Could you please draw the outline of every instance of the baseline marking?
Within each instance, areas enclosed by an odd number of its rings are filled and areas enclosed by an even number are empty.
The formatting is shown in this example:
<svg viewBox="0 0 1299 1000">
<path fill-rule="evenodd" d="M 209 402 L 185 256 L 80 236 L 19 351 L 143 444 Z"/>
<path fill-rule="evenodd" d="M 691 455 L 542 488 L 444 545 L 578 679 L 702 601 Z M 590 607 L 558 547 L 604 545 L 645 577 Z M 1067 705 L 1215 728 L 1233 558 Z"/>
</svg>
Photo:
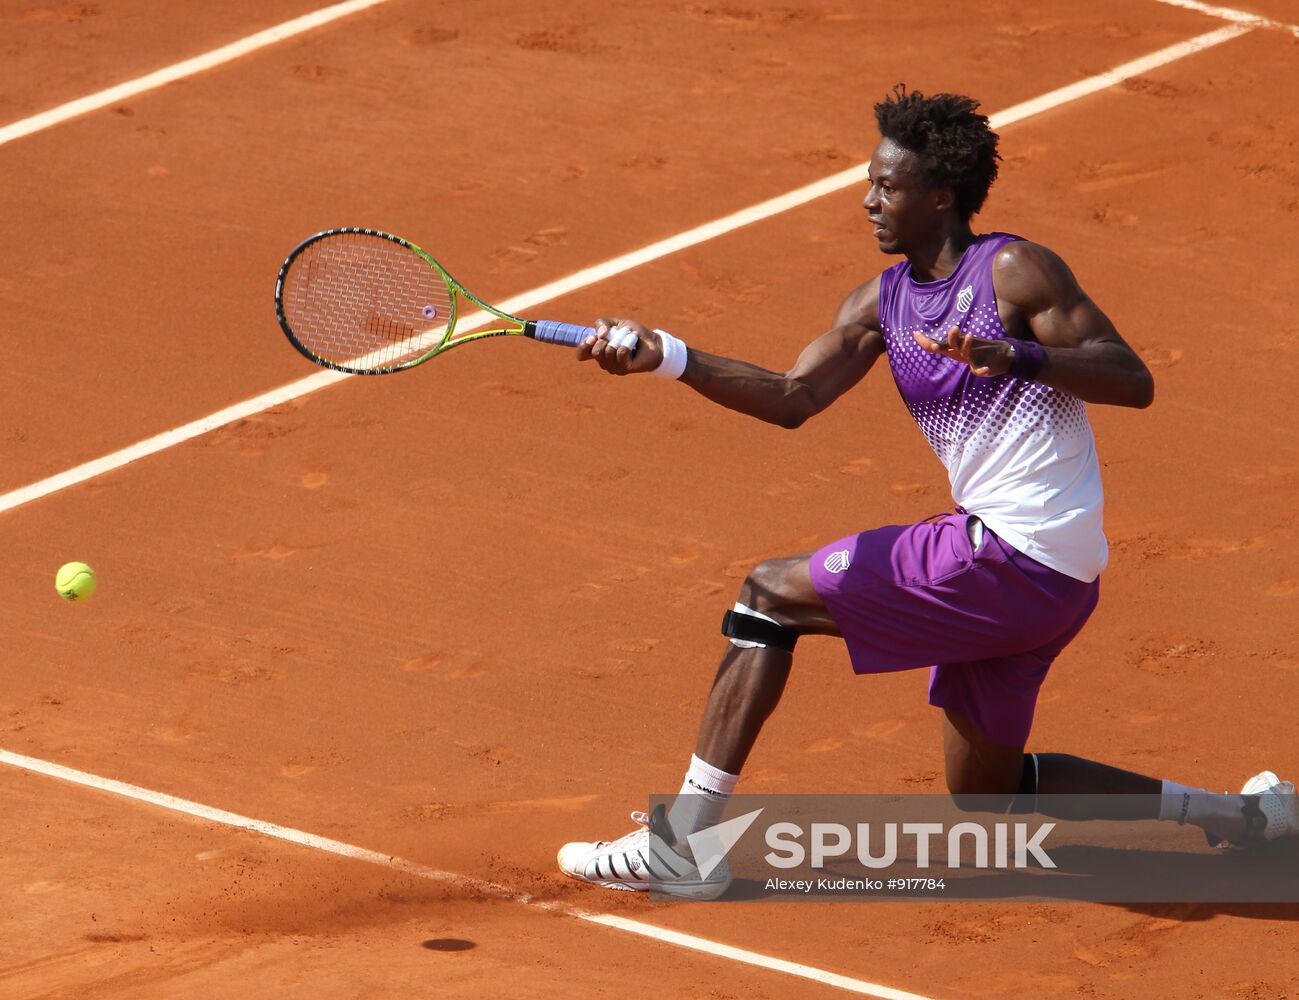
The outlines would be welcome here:
<svg viewBox="0 0 1299 1000">
<path fill-rule="evenodd" d="M 385 2 L 387 0 L 347 0 L 343 2 L 296 18 L 206 53 L 54 108 L 0 128 L 0 146 L 68 120 L 220 65 L 255 51 L 336 20 Z"/>
<path fill-rule="evenodd" d="M 0 762 L 17 768 L 124 797 L 228 827 L 237 828 L 320 851 L 395 870 L 414 877 L 466 889 L 710 955 L 812 981 L 879 1000 L 927 1000 L 923 996 L 736 947 L 624 917 L 593 912 L 559 902 L 539 900 L 499 884 L 443 870 L 280 825 L 240 815 L 181 798 L 0 749 Z"/>
<path fill-rule="evenodd" d="M 1293 25 L 1260 15 L 1227 7 L 1212 5 L 1194 0 L 1156 0 L 1167 5 L 1195 11 L 1244 25 L 1285 30 L 1299 36 L 1299 25 Z"/>
<path fill-rule="evenodd" d="M 869 163 L 851 167 L 821 180 L 596 265 L 588 267 L 499 303 L 501 310 L 520 315 L 539 305 L 651 262 L 785 212 L 825 196 L 866 182 Z M 298 398 L 352 376 L 329 371 L 306 377 L 34 483 L 0 494 L 0 514 L 96 477 L 277 404 Z M 993 128 L 1001 128 L 1090 95 L 1122 81 L 1225 42 L 1254 30 L 1250 25 L 1239 24 L 1225 27 L 1164 48 L 1141 58 L 993 114 L 989 119 Z M 484 321 L 485 315 L 478 311 L 463 318 L 466 332 Z M 359 3 L 376 3 L 384 0 L 355 0 Z"/>
</svg>

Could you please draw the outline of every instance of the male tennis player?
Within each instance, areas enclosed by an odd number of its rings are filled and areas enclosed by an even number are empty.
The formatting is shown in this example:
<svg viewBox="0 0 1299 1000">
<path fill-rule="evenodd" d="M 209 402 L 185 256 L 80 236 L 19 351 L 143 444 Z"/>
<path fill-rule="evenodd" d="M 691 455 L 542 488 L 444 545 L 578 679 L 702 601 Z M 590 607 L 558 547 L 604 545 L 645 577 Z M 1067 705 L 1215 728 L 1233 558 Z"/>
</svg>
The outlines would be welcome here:
<svg viewBox="0 0 1299 1000">
<path fill-rule="evenodd" d="M 719 665 L 681 792 L 657 832 L 678 850 L 652 852 L 645 826 L 613 842 L 569 843 L 558 852 L 560 868 L 574 878 L 622 890 L 669 882 L 702 897 L 722 892 L 730 877 L 724 865 L 701 880 L 689 854 L 687 835 L 718 822 L 763 724 L 778 703 L 790 671 L 796 638 L 806 633 L 842 636 L 857 674 L 930 666 L 929 702 L 943 711 L 947 786 L 952 795 L 1004 795 L 1008 810 L 1031 811 L 1037 794 L 1136 793 L 1142 797 L 1118 800 L 1111 818 L 1156 818 L 1194 824 L 1216 841 L 1243 845 L 1299 833 L 1299 799 L 1292 784 L 1267 771 L 1250 780 L 1241 795 L 1218 795 L 1059 753 L 1025 753 L 1037 696 L 1051 663 L 1084 625 L 1098 602 L 1098 576 L 1107 563 L 1099 466 L 1084 402 L 1145 408 L 1153 401 L 1152 375 L 1057 255 L 1039 245 L 1005 233 L 974 234 L 970 225 L 997 174 L 998 138 L 973 99 L 947 93 L 928 97 L 900 87 L 874 108 L 882 139 L 873 154 L 865 206 L 881 251 L 903 259 L 847 295 L 828 331 L 812 342 L 783 374 L 688 347 L 669 334 L 626 320 L 603 319 L 577 353 L 615 375 L 651 372 L 680 380 L 715 403 L 784 427 L 796 428 L 846 393 L 885 355 L 906 405 L 948 472 L 957 510 L 916 524 L 876 528 L 832 542 L 813 553 L 764 561 L 750 573 L 722 627 L 732 644 Z"/>
</svg>

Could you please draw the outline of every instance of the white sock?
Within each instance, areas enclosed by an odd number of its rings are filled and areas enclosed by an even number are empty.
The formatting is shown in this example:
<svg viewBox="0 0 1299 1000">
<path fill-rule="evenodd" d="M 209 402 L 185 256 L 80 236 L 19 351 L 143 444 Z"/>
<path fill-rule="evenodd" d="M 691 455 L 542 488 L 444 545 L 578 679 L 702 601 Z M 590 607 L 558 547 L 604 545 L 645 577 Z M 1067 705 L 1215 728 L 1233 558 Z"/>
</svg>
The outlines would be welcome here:
<svg viewBox="0 0 1299 1000">
<path fill-rule="evenodd" d="M 740 776 L 716 768 L 692 754 L 691 761 L 680 791 L 668 813 L 668 821 L 678 842 L 683 844 L 689 835 L 719 823 Z"/>
<path fill-rule="evenodd" d="M 1237 837 L 1244 831 L 1243 800 L 1241 795 L 1211 793 L 1204 789 L 1186 786 L 1164 779 L 1161 790 L 1160 820 L 1173 820 L 1181 824 L 1188 823 L 1222 837 Z"/>
</svg>

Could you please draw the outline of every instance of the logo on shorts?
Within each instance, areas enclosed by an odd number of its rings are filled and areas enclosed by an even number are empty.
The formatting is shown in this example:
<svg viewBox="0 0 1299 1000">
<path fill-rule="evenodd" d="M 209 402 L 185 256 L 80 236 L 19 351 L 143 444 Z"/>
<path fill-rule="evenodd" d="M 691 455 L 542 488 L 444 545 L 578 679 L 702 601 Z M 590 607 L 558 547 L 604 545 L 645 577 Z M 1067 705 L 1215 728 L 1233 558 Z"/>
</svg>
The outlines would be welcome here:
<svg viewBox="0 0 1299 1000">
<path fill-rule="evenodd" d="M 957 310 L 963 313 L 967 312 L 971 306 L 974 294 L 972 285 L 968 285 L 960 289 L 957 296 Z"/>
<path fill-rule="evenodd" d="M 824 567 L 828 572 L 837 574 L 843 572 L 849 568 L 850 564 L 850 554 L 848 550 L 841 550 L 828 555 L 824 562 Z"/>
</svg>

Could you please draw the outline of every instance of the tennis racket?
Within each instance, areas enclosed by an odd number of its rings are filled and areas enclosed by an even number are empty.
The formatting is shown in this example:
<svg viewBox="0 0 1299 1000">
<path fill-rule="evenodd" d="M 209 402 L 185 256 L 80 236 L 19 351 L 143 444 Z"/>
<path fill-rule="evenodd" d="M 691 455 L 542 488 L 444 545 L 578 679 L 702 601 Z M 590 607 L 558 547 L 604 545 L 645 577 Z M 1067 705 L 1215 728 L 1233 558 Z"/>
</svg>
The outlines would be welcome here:
<svg viewBox="0 0 1299 1000">
<path fill-rule="evenodd" d="M 393 234 L 365 228 L 339 228 L 316 233 L 294 249 L 281 266 L 276 285 L 276 311 L 281 328 L 296 349 L 314 363 L 346 373 L 374 375 L 407 370 L 462 344 L 498 336 L 522 336 L 571 348 L 595 333 L 594 328 L 550 321 L 525 320 L 494 308 L 466 290 L 427 251 Z M 495 317 L 505 324 L 457 336 L 456 328 L 461 298 L 487 313 L 467 316 L 472 330 Z"/>
</svg>

